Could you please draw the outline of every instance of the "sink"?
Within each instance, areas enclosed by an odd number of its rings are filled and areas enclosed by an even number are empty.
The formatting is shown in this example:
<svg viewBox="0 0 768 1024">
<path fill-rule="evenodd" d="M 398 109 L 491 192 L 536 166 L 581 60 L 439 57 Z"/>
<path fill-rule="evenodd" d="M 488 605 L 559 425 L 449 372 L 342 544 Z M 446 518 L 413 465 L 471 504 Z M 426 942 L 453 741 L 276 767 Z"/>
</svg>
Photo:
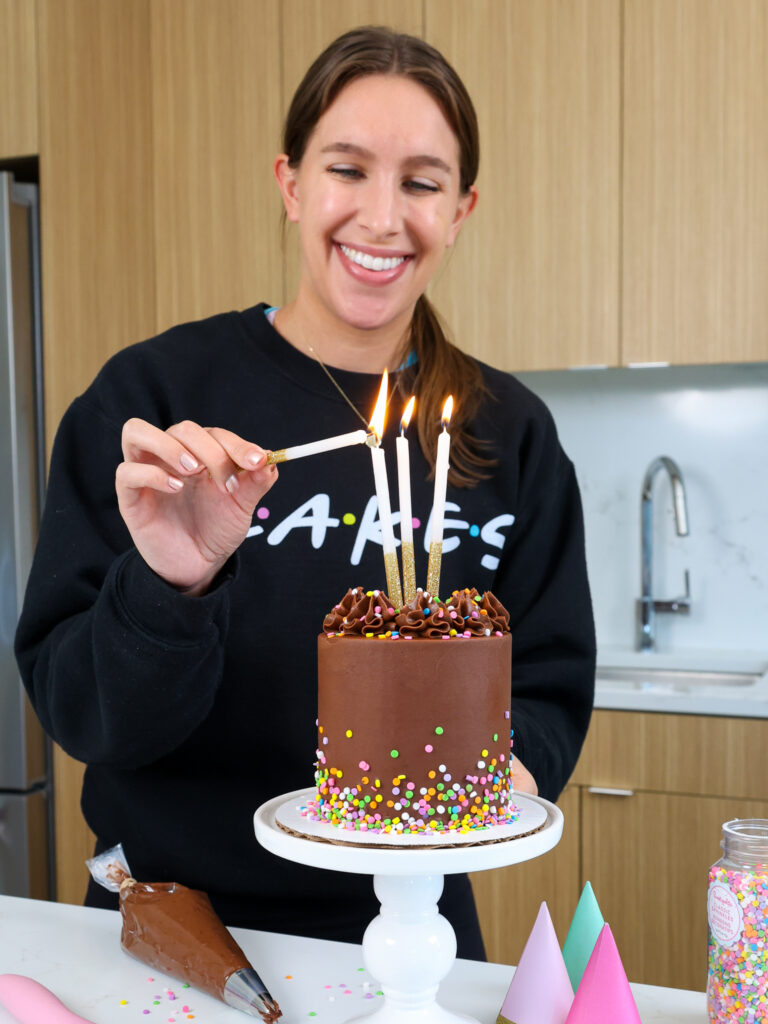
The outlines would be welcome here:
<svg viewBox="0 0 768 1024">
<path fill-rule="evenodd" d="M 596 680 L 595 707 L 629 710 L 666 711 L 681 713 L 757 717 L 768 717 L 768 672 L 717 671 L 656 667 L 601 666 L 597 669 Z"/>
<path fill-rule="evenodd" d="M 730 689 L 756 686 L 762 678 L 761 674 L 741 672 L 722 672 L 673 669 L 654 669 L 601 667 L 597 669 L 596 682 L 605 686 L 627 688 L 644 692 L 657 692 L 692 693 L 701 687 Z"/>
</svg>

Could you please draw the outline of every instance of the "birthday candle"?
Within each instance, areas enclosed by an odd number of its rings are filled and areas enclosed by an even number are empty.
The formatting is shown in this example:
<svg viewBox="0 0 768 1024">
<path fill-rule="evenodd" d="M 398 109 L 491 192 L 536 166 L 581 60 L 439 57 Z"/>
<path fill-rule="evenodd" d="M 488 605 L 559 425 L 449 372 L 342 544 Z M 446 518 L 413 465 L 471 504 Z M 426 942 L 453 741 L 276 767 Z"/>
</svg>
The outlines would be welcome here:
<svg viewBox="0 0 768 1024">
<path fill-rule="evenodd" d="M 441 419 L 442 431 L 438 438 L 435 472 L 435 479 L 432 514 L 427 580 L 427 592 L 436 599 L 439 593 L 445 508 L 450 448 L 450 435 L 448 430 L 453 408 L 453 397 L 449 396 L 445 401 Z"/>
<path fill-rule="evenodd" d="M 403 576 L 404 598 L 406 604 L 415 596 L 416 590 L 415 561 L 411 497 L 409 457 L 409 443 L 405 433 L 409 425 L 415 404 L 415 397 L 411 396 L 401 417 L 400 434 L 396 439 L 399 496 L 400 518 L 400 534 Z"/>
<path fill-rule="evenodd" d="M 391 510 L 384 452 L 380 445 L 383 436 L 387 397 L 388 375 L 386 369 L 383 375 L 378 398 L 369 427 L 377 442 L 376 446 L 371 448 L 373 471 L 378 504 L 379 518 L 382 540 L 388 596 L 396 608 L 402 607 L 402 595 Z"/>
<path fill-rule="evenodd" d="M 270 465 L 290 461 L 352 445 L 369 443 L 374 444 L 373 435 L 361 429 L 352 432 L 312 442 L 272 451 L 267 453 L 266 464 Z"/>
</svg>

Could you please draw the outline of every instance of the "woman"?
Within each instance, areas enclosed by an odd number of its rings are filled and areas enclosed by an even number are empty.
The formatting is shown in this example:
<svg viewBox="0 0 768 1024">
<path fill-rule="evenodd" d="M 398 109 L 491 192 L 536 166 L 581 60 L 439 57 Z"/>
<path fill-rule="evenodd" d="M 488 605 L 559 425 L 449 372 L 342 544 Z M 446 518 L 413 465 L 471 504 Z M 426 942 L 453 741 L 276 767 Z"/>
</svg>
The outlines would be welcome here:
<svg viewBox="0 0 768 1024">
<path fill-rule="evenodd" d="M 264 305 L 179 327 L 116 355 L 65 415 L 54 447 L 44 520 L 17 638 L 17 654 L 32 701 L 46 729 L 71 755 L 87 763 L 81 804 L 100 849 L 122 841 L 136 878 L 176 880 L 207 891 L 226 924 L 357 941 L 377 908 L 369 878 L 308 869 L 274 858 L 256 845 L 251 828 L 254 808 L 276 794 L 311 785 L 316 709 L 315 642 L 324 615 L 351 585 L 384 586 L 370 459 L 365 448 L 344 449 L 284 466 L 280 476 L 265 464 L 265 450 L 347 432 L 369 418 L 382 372 L 387 367 L 401 397 L 416 392 L 419 445 L 410 445 L 416 540 L 422 542 L 433 495 L 430 483 L 442 400 L 450 392 L 456 398 L 442 578 L 444 593 L 463 585 L 493 590 L 510 611 L 515 650 L 513 713 L 516 787 L 556 798 L 574 766 L 588 723 L 592 699 L 594 644 L 577 485 L 542 403 L 512 378 L 475 362 L 448 343 L 423 291 L 477 202 L 478 139 L 474 109 L 459 78 L 438 53 L 418 39 L 368 27 L 341 36 L 311 65 L 291 104 L 275 172 L 288 220 L 299 225 L 302 274 L 296 298 L 278 310 Z M 441 905 L 457 931 L 460 956 L 483 958 L 482 942 L 467 878 L 450 876 Z M 392 458 L 400 408 L 394 398 L 383 446 Z M 91 886 L 87 902 L 109 906 L 110 895 Z M 426 578 L 426 556 L 419 550 L 418 577 Z"/>
</svg>

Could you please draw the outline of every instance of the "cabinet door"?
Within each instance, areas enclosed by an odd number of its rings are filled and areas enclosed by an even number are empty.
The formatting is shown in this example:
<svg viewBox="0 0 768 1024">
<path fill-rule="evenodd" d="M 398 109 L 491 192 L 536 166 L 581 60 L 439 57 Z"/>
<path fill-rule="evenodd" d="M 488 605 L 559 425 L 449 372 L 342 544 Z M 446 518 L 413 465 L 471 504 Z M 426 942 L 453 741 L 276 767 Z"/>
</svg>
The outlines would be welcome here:
<svg viewBox="0 0 768 1024">
<path fill-rule="evenodd" d="M 579 897 L 579 788 L 568 787 L 558 802 L 565 819 L 562 839 L 554 850 L 536 859 L 507 867 L 472 874 L 471 878 L 488 959 L 493 962 L 516 965 L 535 921 L 542 901 L 546 901 L 561 944 L 565 939 Z"/>
<path fill-rule="evenodd" d="M 535 370 L 599 364 L 618 365 L 620 42 L 620 2 L 616 0 L 520 0 L 514 3 L 503 0 L 426 0 L 426 38 L 446 55 L 463 78 L 477 110 L 480 126 L 481 159 L 478 204 L 430 294 L 450 325 L 459 346 L 486 361 L 509 370 Z"/>
<path fill-rule="evenodd" d="M 759 0 L 625 0 L 624 159 L 622 291 L 622 362 L 716 363 L 768 359 L 768 290 L 764 286 L 768 259 L 768 4 Z"/>
<path fill-rule="evenodd" d="M 590 880 L 604 917 L 610 925 L 630 981 L 700 991 L 705 988 L 707 968 L 707 925 L 706 912 L 708 869 L 720 856 L 721 823 L 737 817 L 768 817 L 767 802 L 638 792 L 630 796 L 601 795 L 586 789 L 582 793 L 582 883 Z"/>
<path fill-rule="evenodd" d="M 250 306 L 260 301 L 281 302 L 283 271 L 280 243 L 280 200 L 272 179 L 272 164 L 279 147 L 281 113 L 279 0 L 151 0 L 153 94 L 152 98 L 157 285 L 157 324 L 159 331 L 177 323 Z"/>
<path fill-rule="evenodd" d="M 35 0 L 0 0 L 0 159 L 30 155 L 38 153 L 37 70 Z"/>
</svg>

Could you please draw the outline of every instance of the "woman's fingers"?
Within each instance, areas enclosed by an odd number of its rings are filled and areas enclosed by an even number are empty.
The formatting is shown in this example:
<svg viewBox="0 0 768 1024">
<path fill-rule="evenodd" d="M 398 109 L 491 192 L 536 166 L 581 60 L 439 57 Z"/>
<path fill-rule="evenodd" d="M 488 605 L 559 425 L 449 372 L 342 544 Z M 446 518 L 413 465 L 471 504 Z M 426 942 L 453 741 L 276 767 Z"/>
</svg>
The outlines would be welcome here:
<svg viewBox="0 0 768 1024">
<path fill-rule="evenodd" d="M 266 458 L 266 451 L 259 446 L 245 440 L 232 432 L 222 428 L 215 427 L 207 429 L 210 436 L 218 442 L 236 466 L 242 469 L 250 471 L 264 467 Z"/>
<path fill-rule="evenodd" d="M 191 421 L 183 421 L 163 431 L 143 420 L 135 418 L 126 422 L 123 429 L 122 444 L 126 464 L 152 465 L 164 469 L 171 478 L 177 479 L 206 471 L 219 489 L 237 497 L 244 506 L 255 504 L 272 485 L 277 475 L 276 469 L 266 465 L 266 453 L 262 448 L 223 428 L 205 428 Z M 239 494 L 241 486 L 245 488 L 245 493 Z M 155 486 L 148 484 L 138 484 L 137 486 Z"/>
<path fill-rule="evenodd" d="M 162 463 L 172 472 L 180 472 L 186 474 L 200 472 L 201 462 L 183 442 L 169 431 L 164 431 L 139 418 L 131 418 L 124 424 L 122 434 L 122 448 L 126 462 L 144 462 L 151 461 L 157 464 Z M 204 432 L 199 426 L 197 430 Z"/>
<path fill-rule="evenodd" d="M 116 469 L 116 487 L 119 505 L 122 511 L 128 510 L 138 501 L 142 490 L 147 488 L 164 493 L 178 493 L 184 486 L 183 480 L 167 472 L 163 467 L 147 463 L 135 462 L 123 462 Z"/>
<path fill-rule="evenodd" d="M 184 421 L 169 428 L 167 433 L 178 442 L 203 466 L 220 489 L 231 493 L 233 489 L 232 478 L 237 466 L 212 432 L 191 421 Z"/>
</svg>

